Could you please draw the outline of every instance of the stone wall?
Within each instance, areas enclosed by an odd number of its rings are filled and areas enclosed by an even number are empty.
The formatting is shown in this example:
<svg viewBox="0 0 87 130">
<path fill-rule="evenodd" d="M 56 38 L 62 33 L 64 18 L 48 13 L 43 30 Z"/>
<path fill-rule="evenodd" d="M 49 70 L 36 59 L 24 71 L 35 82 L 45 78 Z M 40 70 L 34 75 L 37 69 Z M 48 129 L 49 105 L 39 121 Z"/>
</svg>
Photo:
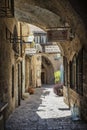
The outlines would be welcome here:
<svg viewBox="0 0 87 130">
<path fill-rule="evenodd" d="M 32 70 L 32 86 L 35 87 L 40 87 L 41 85 L 41 55 L 39 54 L 35 54 L 37 55 L 32 56 L 31 64 Z M 38 75 L 38 73 L 39 73 L 39 74 Z"/>
<path fill-rule="evenodd" d="M 86 121 L 87 119 L 87 68 L 86 70 L 87 66 L 87 54 L 85 50 L 83 52 L 83 95 L 78 94 L 75 90 L 71 89 L 69 85 L 68 86 L 64 86 L 64 101 L 66 104 L 71 106 L 72 104 L 76 103 L 78 106 L 80 110 L 80 113 L 83 119 L 84 118 Z"/>
<path fill-rule="evenodd" d="M 17 65 L 16 61 L 16 57 L 14 52 L 12 43 L 10 43 L 10 41 L 6 39 L 6 28 L 8 28 L 12 34 L 13 32 L 15 24 L 17 27 L 17 21 L 13 18 L 11 19 L 0 19 L 0 101 L 4 102 L 8 102 L 8 107 L 7 111 L 8 109 L 7 115 L 11 113 L 15 108 L 16 100 L 15 101 L 16 91 L 16 87 L 18 87 L 17 84 L 17 72 L 16 63 Z M 13 80 L 12 77 L 12 72 L 14 76 L 13 75 L 14 79 Z M 12 82 L 14 80 L 14 85 Z M 13 85 L 13 89 L 12 87 Z"/>
</svg>

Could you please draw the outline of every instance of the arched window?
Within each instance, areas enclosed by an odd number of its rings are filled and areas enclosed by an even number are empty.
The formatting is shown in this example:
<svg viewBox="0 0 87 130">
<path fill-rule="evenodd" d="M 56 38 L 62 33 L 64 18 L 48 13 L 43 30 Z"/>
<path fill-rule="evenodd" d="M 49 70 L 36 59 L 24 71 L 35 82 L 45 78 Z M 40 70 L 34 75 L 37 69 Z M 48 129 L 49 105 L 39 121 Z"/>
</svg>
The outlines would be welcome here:
<svg viewBox="0 0 87 130">
<path fill-rule="evenodd" d="M 75 55 L 70 63 L 70 86 L 72 89 L 76 90 L 76 55 Z"/>
<path fill-rule="evenodd" d="M 74 90 L 81 95 L 83 95 L 83 49 L 81 49 L 78 54 L 76 57 L 76 55 L 74 56 L 72 61 L 70 63 L 70 87 Z"/>
<path fill-rule="evenodd" d="M 63 61 L 64 69 L 64 85 L 67 86 L 68 86 L 68 65 L 67 58 L 65 57 L 63 57 Z"/>
<path fill-rule="evenodd" d="M 19 54 L 19 50 L 18 37 L 17 28 L 18 27 L 14 26 L 13 35 L 13 42 L 12 40 L 13 46 L 13 50 L 18 54 Z"/>
<path fill-rule="evenodd" d="M 12 65 L 12 97 L 14 97 L 14 65 Z"/>
<path fill-rule="evenodd" d="M 76 78 L 77 92 L 82 95 L 83 95 L 83 49 L 81 49 L 78 54 L 76 60 L 76 75 L 77 73 Z"/>
<path fill-rule="evenodd" d="M 0 0 L 0 17 L 8 17 L 9 18 L 14 17 L 14 0 Z"/>
</svg>

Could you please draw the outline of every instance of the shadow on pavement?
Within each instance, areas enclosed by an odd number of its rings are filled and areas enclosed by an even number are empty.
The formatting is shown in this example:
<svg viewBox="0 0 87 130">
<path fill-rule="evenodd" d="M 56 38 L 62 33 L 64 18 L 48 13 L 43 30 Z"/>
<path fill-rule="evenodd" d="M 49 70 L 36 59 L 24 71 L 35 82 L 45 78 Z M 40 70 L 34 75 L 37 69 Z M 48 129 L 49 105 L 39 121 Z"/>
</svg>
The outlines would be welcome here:
<svg viewBox="0 0 87 130">
<path fill-rule="evenodd" d="M 51 91 L 49 89 L 53 87 L 51 86 L 45 86 L 47 87 L 37 88 L 35 89 L 35 93 L 34 95 L 30 95 L 30 97 L 26 100 L 24 101 L 23 99 L 21 106 L 17 108 L 16 109 L 10 116 L 6 123 L 6 130 L 87 130 L 87 124 L 81 121 L 76 121 L 76 122 L 71 120 L 71 116 L 67 116 L 65 115 L 69 110 L 68 108 L 59 106 L 59 108 L 56 108 L 55 106 L 58 101 L 59 100 L 61 104 L 60 97 L 55 103 L 55 98 L 57 98 L 59 97 L 54 96 L 55 95 L 50 95 Z M 54 100 L 53 101 L 53 104 L 52 104 L 50 99 Z M 50 101 L 49 102 L 49 104 L 47 104 L 46 100 Z M 56 111 L 55 113 L 54 109 L 55 107 Z M 63 117 L 60 117 L 60 113 L 61 111 L 61 116 Z M 50 105 L 49 107 L 47 106 Z M 65 111 L 65 114 L 64 113 Z"/>
</svg>

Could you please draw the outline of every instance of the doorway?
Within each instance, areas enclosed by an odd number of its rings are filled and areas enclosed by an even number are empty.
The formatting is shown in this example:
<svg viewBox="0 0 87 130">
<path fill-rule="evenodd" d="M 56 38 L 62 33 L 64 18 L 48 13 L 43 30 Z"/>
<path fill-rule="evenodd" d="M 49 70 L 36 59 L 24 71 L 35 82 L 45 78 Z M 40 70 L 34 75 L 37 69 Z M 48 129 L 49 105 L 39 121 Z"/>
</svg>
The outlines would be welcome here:
<svg viewBox="0 0 87 130">
<path fill-rule="evenodd" d="M 45 77 L 45 72 L 41 72 L 41 80 L 42 84 L 46 84 Z"/>
</svg>

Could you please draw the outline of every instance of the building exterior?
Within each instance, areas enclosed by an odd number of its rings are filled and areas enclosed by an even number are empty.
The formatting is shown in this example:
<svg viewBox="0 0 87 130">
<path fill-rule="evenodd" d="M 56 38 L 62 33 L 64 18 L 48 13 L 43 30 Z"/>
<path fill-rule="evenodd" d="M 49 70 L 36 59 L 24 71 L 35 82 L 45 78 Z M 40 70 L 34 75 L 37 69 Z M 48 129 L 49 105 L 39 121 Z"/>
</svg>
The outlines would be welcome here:
<svg viewBox="0 0 87 130">
<path fill-rule="evenodd" d="M 8 102 L 8 105 L 6 113 L 7 118 L 13 111 L 13 110 L 21 104 L 21 100 L 28 91 L 28 87 L 41 87 L 42 84 L 54 84 L 54 72 L 58 70 L 63 62 L 64 70 L 64 100 L 70 107 L 76 103 L 79 109 L 82 116 L 87 120 L 87 66 L 87 26 L 87 21 L 86 17 L 87 13 L 84 12 L 85 6 L 82 9 L 82 4 L 75 1 L 70 0 L 64 1 L 66 0 L 58 1 L 57 0 L 53 1 L 53 0 L 45 2 L 46 1 L 41 1 L 29 0 L 24 3 L 23 0 L 18 1 L 18 0 L 12 1 L 10 0 L 4 1 L 0 1 L 0 103 Z M 26 23 L 30 23 L 37 26 L 41 28 L 46 31 L 43 33 L 38 33 L 34 32 L 35 38 L 35 42 L 28 41 L 28 38 L 30 35 L 29 25 Z M 53 46 L 59 46 L 61 52 L 62 58 L 57 59 L 57 53 L 52 52 Z M 47 51 L 50 45 L 51 53 Z M 50 31 L 48 39 L 46 35 Z M 26 49 L 28 49 L 28 53 L 26 53 Z M 50 42 L 47 42 L 49 38 Z M 54 50 L 56 51 L 56 47 Z"/>
</svg>

